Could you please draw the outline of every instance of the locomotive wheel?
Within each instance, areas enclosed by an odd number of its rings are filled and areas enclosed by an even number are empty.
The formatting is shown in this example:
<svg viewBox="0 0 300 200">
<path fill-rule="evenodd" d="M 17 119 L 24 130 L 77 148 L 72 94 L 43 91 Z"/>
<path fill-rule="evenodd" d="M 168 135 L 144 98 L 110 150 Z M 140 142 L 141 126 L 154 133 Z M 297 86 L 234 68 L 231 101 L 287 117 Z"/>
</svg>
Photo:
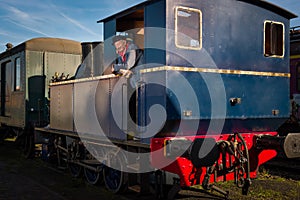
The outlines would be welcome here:
<svg viewBox="0 0 300 200">
<path fill-rule="evenodd" d="M 31 158 L 33 156 L 34 152 L 34 139 L 33 135 L 25 135 L 23 139 L 24 139 L 23 153 L 24 153 L 25 158 Z"/>
<path fill-rule="evenodd" d="M 82 150 L 82 146 L 77 140 L 73 140 L 71 144 L 69 144 L 67 148 L 68 164 L 69 169 L 72 176 L 76 178 L 81 176 L 82 174 L 83 167 L 76 163 L 77 162 L 83 158 L 84 153 Z"/>
<path fill-rule="evenodd" d="M 108 161 L 110 164 L 109 166 L 105 166 L 103 170 L 104 181 L 106 188 L 110 191 L 114 193 L 121 193 L 126 191 L 128 187 L 128 174 L 122 170 L 123 169 L 125 168 L 122 166 L 126 163 L 124 157 L 119 156 L 121 155 L 116 156 L 112 153 L 109 153 L 108 157 Z M 115 167 L 114 166 L 119 167 L 116 169 L 112 167 Z M 121 170 L 116 170 L 119 169 L 120 169 L 121 167 Z"/>
<path fill-rule="evenodd" d="M 98 165 L 100 164 L 94 165 L 92 163 L 92 166 L 97 168 L 98 170 L 99 171 L 95 171 L 87 168 L 82 169 L 84 170 L 84 175 L 88 183 L 94 185 L 98 183 L 102 184 L 103 182 L 103 164 Z M 85 160 L 96 160 L 95 155 L 98 159 L 99 158 L 104 156 L 104 151 L 100 149 L 95 150 L 95 149 L 90 147 L 89 150 L 92 151 L 93 151 L 92 154 L 88 152 L 86 152 L 85 156 Z"/>
<path fill-rule="evenodd" d="M 22 132 L 21 130 L 13 129 L 11 128 L 7 129 L 8 135 L 11 131 L 13 134 L 13 135 L 17 135 L 17 139 L 16 142 L 17 144 L 21 144 L 21 149 L 22 147 L 23 154 L 25 157 L 26 158 L 30 158 L 34 156 L 35 146 L 34 135 L 34 131 L 32 126 L 30 126 L 26 128 Z"/>
<path fill-rule="evenodd" d="M 54 142 L 54 147 L 56 151 L 56 155 L 58 168 L 65 169 L 69 168 L 68 167 L 67 162 L 67 152 L 66 152 L 61 148 L 60 147 L 66 148 L 66 137 L 62 137 L 56 136 L 55 137 L 53 144 Z"/>
<path fill-rule="evenodd" d="M 92 184 L 93 185 L 97 184 L 98 183 L 103 183 L 103 173 L 101 173 L 102 170 L 99 171 L 101 172 L 96 172 L 92 170 L 85 168 L 84 169 L 84 175 L 88 183 Z M 102 167 L 101 165 L 100 167 Z"/>
<path fill-rule="evenodd" d="M 109 167 L 105 167 L 104 171 L 103 169 L 104 179 L 105 185 L 108 190 L 114 193 L 121 193 L 125 191 L 127 186 L 124 179 L 125 179 L 125 173 L 121 171 Z"/>
<path fill-rule="evenodd" d="M 69 170 L 72 176 L 76 178 L 80 177 L 82 174 L 82 167 L 79 165 L 73 163 L 69 163 Z"/>
</svg>

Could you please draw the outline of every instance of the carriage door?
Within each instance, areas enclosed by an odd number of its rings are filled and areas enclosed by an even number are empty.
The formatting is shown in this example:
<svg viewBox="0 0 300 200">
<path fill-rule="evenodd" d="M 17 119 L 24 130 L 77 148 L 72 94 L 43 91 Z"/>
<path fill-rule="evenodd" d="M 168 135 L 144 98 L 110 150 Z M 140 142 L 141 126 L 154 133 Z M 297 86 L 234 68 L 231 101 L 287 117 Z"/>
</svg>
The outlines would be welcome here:
<svg viewBox="0 0 300 200">
<path fill-rule="evenodd" d="M 0 97 L 1 103 L 1 116 L 9 116 L 10 114 L 10 108 L 11 92 L 11 88 L 12 82 L 11 75 L 12 69 L 11 65 L 11 61 L 4 63 L 1 66 L 1 93 L 0 91 L 1 99 Z"/>
</svg>

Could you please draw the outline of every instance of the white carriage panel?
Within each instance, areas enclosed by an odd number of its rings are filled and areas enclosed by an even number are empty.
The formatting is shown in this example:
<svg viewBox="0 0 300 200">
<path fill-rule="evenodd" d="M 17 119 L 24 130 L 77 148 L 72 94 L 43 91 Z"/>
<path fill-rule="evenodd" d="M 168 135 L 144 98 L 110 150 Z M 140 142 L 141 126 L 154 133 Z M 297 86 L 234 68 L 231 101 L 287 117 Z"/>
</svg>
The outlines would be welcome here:
<svg viewBox="0 0 300 200">
<path fill-rule="evenodd" d="M 13 92 L 11 97 L 11 123 L 10 123 L 12 126 L 24 128 L 25 126 L 25 92 L 21 91 L 17 92 Z"/>
<path fill-rule="evenodd" d="M 74 76 L 77 68 L 80 65 L 81 61 L 81 55 L 74 54 L 70 54 L 51 52 L 46 52 L 45 55 L 45 75 L 49 76 L 51 78 L 56 72 L 60 74 L 60 76 L 63 72 L 65 75 Z"/>
<path fill-rule="evenodd" d="M 25 99 L 27 87 L 26 89 L 26 70 L 25 51 L 21 51 L 15 55 L 14 56 L 12 60 L 14 61 L 14 67 L 16 64 L 16 59 L 20 57 L 20 90 L 12 92 L 12 107 L 11 111 L 13 116 L 12 123 L 13 126 L 25 128 L 26 108 Z M 15 79 L 15 77 L 13 73 L 13 79 Z"/>
<path fill-rule="evenodd" d="M 28 78 L 33 77 L 31 76 L 43 75 L 43 52 L 33 51 L 26 51 L 26 59 L 25 57 L 26 63 L 26 84 L 26 88 L 28 88 Z M 28 91 L 26 91 L 26 99 L 28 100 L 29 96 L 28 98 Z"/>
<path fill-rule="evenodd" d="M 57 72 L 59 76 L 61 76 L 63 72 L 65 76 L 69 75 L 69 78 L 75 75 L 78 66 L 80 65 L 81 61 L 81 55 L 75 54 L 70 54 L 54 52 L 45 52 L 44 58 L 45 62 L 45 67 L 44 71 L 46 78 L 46 83 L 45 87 L 46 95 L 48 94 L 48 85 L 51 81 L 52 78 Z"/>
<path fill-rule="evenodd" d="M 25 59 L 24 55 L 25 55 L 24 51 L 22 51 L 15 54 L 13 54 L 4 59 L 1 63 L 1 65 L 8 63 L 6 66 L 5 71 L 5 104 L 4 117 L 1 117 L 0 122 L 9 126 L 21 127 L 22 129 L 25 125 L 25 92 L 23 91 L 26 91 L 25 84 Z M 16 64 L 16 59 L 20 57 L 21 65 L 20 90 L 15 92 L 14 88 L 15 76 L 15 72 L 14 68 Z"/>
</svg>

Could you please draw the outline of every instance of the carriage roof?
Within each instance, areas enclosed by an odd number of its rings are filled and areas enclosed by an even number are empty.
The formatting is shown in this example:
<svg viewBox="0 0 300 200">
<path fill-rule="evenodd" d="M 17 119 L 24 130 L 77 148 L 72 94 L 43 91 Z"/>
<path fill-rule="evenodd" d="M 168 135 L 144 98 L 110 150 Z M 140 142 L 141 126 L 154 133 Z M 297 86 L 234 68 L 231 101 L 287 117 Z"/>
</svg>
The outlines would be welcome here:
<svg viewBox="0 0 300 200">
<path fill-rule="evenodd" d="M 29 40 L 28 40 L 0 54 L 0 59 L 1 59 L 9 55 L 25 50 L 38 51 L 45 52 L 43 51 L 52 52 L 66 53 L 73 54 L 78 54 L 80 55 L 82 51 L 81 48 L 81 43 L 76 41 L 66 39 L 56 38 L 34 38 Z"/>
</svg>

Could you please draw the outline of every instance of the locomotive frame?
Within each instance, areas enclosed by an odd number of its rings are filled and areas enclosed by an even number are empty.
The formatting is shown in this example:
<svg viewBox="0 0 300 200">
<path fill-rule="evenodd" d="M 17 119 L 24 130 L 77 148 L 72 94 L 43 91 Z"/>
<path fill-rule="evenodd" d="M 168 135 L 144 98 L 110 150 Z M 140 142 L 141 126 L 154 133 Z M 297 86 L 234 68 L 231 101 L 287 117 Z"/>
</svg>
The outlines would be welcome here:
<svg viewBox="0 0 300 200">
<path fill-rule="evenodd" d="M 92 184 L 102 181 L 110 191 L 117 193 L 129 188 L 135 189 L 138 184 L 140 192 L 148 192 L 153 185 L 158 198 L 164 197 L 166 191 L 171 199 L 180 189 L 201 184 L 204 189 L 215 190 L 227 197 L 228 193 L 213 184 L 217 181 L 234 180 L 237 186 L 242 188 L 243 194 L 247 194 L 252 178 L 256 177 L 257 170 L 260 165 L 276 156 L 278 150 L 282 149 L 288 157 L 299 157 L 298 134 L 290 133 L 286 136 L 278 136 L 277 129 L 289 116 L 289 86 L 290 82 L 289 61 L 289 20 L 297 16 L 265 1 L 235 0 L 209 1 L 156 0 L 147 1 L 98 21 L 104 25 L 104 42 L 99 46 L 103 55 L 83 56 L 81 67 L 92 65 L 95 59 L 97 64 L 89 69 L 98 69 L 98 72 L 76 78 L 75 68 L 79 63 L 70 64 L 70 68 L 51 68 L 52 74 L 57 71 L 74 74 L 74 80 L 57 81 L 50 84 L 50 125 L 45 128 L 39 117 L 28 118 L 21 128 L 36 126 L 25 133 L 31 142 L 35 138 L 34 143 L 42 143 L 42 158 L 47 160 L 55 158 L 59 166 L 69 168 L 73 176 L 78 176 L 83 172 L 88 182 Z M 115 59 L 115 53 L 111 44 L 112 38 L 116 33 L 128 36 L 144 51 L 145 64 L 133 69 L 135 76 L 128 79 L 110 74 L 110 65 Z M 41 98 L 47 97 L 50 74 L 44 71 L 39 75 L 47 77 L 29 85 L 46 82 L 38 91 L 42 92 Z M 1 54 L 1 66 L 5 65 L 7 57 L 16 54 L 21 47 L 17 46 Z M 151 108 L 157 104 L 165 110 L 151 118 Z M 149 132 L 151 123 L 155 122 L 156 118 L 165 120 L 157 125 L 157 131 Z M 15 127 L 10 124 L 0 117 L 3 127 Z M 23 70 L 23 83 L 31 78 L 32 74 L 25 75 Z M 76 42 L 76 60 L 81 53 Z M 2 94 L 1 109 L 6 101 Z M 171 190 L 167 190 L 168 185 L 172 185 Z M 32 148 L 30 141 L 27 150 Z M 86 54 L 91 53 L 93 46 Z M 1 69 L 1 80 L 4 73 Z M 35 106 L 40 104 L 33 102 Z"/>
</svg>

